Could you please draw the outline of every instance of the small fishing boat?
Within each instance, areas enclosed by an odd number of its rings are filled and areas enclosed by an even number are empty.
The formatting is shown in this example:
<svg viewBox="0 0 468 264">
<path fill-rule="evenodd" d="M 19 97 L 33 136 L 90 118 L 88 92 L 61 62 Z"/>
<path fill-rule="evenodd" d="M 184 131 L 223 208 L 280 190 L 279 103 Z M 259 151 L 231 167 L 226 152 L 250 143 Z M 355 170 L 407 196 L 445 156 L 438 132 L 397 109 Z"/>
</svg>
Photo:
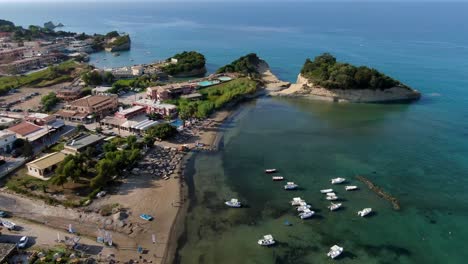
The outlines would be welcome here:
<svg viewBox="0 0 468 264">
<path fill-rule="evenodd" d="M 343 251 L 343 247 L 339 247 L 338 245 L 335 245 L 331 247 L 329 252 L 327 254 L 330 258 L 334 259 L 340 255 L 341 255 Z"/>
<path fill-rule="evenodd" d="M 240 208 L 241 207 L 241 203 L 238 201 L 239 200 L 234 198 L 229 201 L 226 201 L 225 204 L 230 207 L 236 208 Z"/>
<path fill-rule="evenodd" d="M 284 187 L 285 190 L 294 190 L 298 188 L 298 185 L 293 182 L 287 182 L 287 183 Z"/>
<path fill-rule="evenodd" d="M 292 206 L 299 206 L 302 202 L 306 202 L 299 197 L 295 197 L 290 201 L 292 202 L 290 202 Z"/>
<path fill-rule="evenodd" d="M 344 182 L 347 180 L 344 178 L 333 178 L 335 179 L 331 179 L 331 183 L 334 184 L 339 184 Z"/>
<path fill-rule="evenodd" d="M 337 195 L 333 192 L 329 192 L 331 193 L 326 193 L 326 196 L 335 196 Z"/>
<path fill-rule="evenodd" d="M 338 200 L 338 198 L 335 194 L 335 196 L 327 196 L 326 199 L 330 201 Z"/>
<path fill-rule="evenodd" d="M 364 208 L 363 210 L 359 211 L 358 210 L 358 215 L 362 217 L 364 217 L 368 215 L 372 212 L 372 208 Z"/>
<path fill-rule="evenodd" d="M 273 176 L 272 179 L 274 181 L 281 181 L 285 178 L 282 176 Z"/>
<path fill-rule="evenodd" d="M 304 211 L 299 214 L 299 217 L 302 219 L 306 219 L 312 217 L 315 213 L 315 212 L 309 209 L 305 209 Z"/>
<path fill-rule="evenodd" d="M 333 189 L 323 189 L 319 191 L 324 194 L 328 193 L 333 192 Z"/>
<path fill-rule="evenodd" d="M 342 204 L 340 203 L 336 203 L 338 204 L 331 203 L 331 205 L 327 207 L 331 210 L 329 211 L 334 211 L 340 208 Z"/>
<path fill-rule="evenodd" d="M 270 246 L 275 244 L 276 242 L 271 234 L 267 234 L 269 235 L 265 235 L 262 239 L 258 240 L 258 244 L 262 246 Z"/>
<path fill-rule="evenodd" d="M 265 173 L 273 173 L 277 172 L 277 169 L 265 169 Z"/>
<path fill-rule="evenodd" d="M 300 212 L 302 212 L 307 209 L 310 209 L 311 207 L 311 205 L 309 205 L 305 202 L 303 202 L 297 207 L 297 211 Z"/>
<path fill-rule="evenodd" d="M 348 191 L 356 190 L 359 188 L 356 186 L 345 186 L 345 190 Z"/>
</svg>

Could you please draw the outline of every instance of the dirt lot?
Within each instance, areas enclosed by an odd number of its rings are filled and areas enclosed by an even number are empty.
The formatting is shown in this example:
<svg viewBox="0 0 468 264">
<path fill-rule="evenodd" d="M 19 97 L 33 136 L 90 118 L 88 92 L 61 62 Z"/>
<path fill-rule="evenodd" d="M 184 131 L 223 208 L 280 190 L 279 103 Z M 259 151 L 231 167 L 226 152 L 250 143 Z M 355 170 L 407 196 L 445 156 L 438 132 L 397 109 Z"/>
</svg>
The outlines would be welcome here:
<svg viewBox="0 0 468 264">
<path fill-rule="evenodd" d="M 19 89 L 18 92 L 6 95 L 0 97 L 0 104 L 8 103 L 20 100 L 24 97 L 36 92 L 40 94 L 31 98 L 10 107 L 10 109 L 21 109 L 24 111 L 28 109 L 35 111 L 40 107 L 40 101 L 43 96 L 51 92 L 57 92 L 58 90 L 71 84 L 71 83 L 67 82 L 47 87 L 42 88 L 24 87 Z"/>
</svg>

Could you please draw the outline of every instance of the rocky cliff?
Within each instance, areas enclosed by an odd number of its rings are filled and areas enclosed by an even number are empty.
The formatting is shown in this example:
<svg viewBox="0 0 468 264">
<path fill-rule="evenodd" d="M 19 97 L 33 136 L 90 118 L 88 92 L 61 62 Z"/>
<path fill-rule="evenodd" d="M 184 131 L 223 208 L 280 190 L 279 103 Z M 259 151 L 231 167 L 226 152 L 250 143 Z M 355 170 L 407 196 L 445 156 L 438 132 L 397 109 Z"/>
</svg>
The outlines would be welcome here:
<svg viewBox="0 0 468 264">
<path fill-rule="evenodd" d="M 306 97 L 308 98 L 325 100 L 337 102 L 375 103 L 396 102 L 401 102 L 417 100 L 421 97 L 420 92 L 409 88 L 401 87 L 395 87 L 383 90 L 359 89 L 350 90 L 336 89 L 328 89 L 315 85 L 300 74 L 299 75 L 296 83 L 291 85 L 289 88 L 278 92 L 272 92 L 271 95 L 280 96 Z"/>
</svg>

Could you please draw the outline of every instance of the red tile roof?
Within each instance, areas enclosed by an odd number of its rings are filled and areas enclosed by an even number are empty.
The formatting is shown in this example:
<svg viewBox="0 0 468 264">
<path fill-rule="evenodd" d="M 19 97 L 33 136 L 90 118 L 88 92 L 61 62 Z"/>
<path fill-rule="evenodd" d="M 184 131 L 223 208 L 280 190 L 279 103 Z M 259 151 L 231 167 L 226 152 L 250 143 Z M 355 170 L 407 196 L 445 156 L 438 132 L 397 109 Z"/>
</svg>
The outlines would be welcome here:
<svg viewBox="0 0 468 264">
<path fill-rule="evenodd" d="M 42 129 L 41 127 L 28 122 L 23 121 L 23 122 L 9 128 L 8 130 L 9 130 L 19 135 L 24 136 L 28 135 L 41 129 Z"/>
</svg>

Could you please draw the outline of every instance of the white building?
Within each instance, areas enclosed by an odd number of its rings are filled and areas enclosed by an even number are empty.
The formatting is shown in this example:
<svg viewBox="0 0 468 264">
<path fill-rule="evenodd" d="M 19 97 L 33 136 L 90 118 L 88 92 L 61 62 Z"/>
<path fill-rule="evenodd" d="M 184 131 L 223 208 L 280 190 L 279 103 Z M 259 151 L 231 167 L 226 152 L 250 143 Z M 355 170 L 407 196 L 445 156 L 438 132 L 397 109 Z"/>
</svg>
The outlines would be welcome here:
<svg viewBox="0 0 468 264">
<path fill-rule="evenodd" d="M 0 153 L 3 153 L 11 151 L 13 148 L 13 143 L 16 139 L 16 134 L 8 131 L 7 130 L 3 130 L 1 131 L 0 132 Z"/>
</svg>

